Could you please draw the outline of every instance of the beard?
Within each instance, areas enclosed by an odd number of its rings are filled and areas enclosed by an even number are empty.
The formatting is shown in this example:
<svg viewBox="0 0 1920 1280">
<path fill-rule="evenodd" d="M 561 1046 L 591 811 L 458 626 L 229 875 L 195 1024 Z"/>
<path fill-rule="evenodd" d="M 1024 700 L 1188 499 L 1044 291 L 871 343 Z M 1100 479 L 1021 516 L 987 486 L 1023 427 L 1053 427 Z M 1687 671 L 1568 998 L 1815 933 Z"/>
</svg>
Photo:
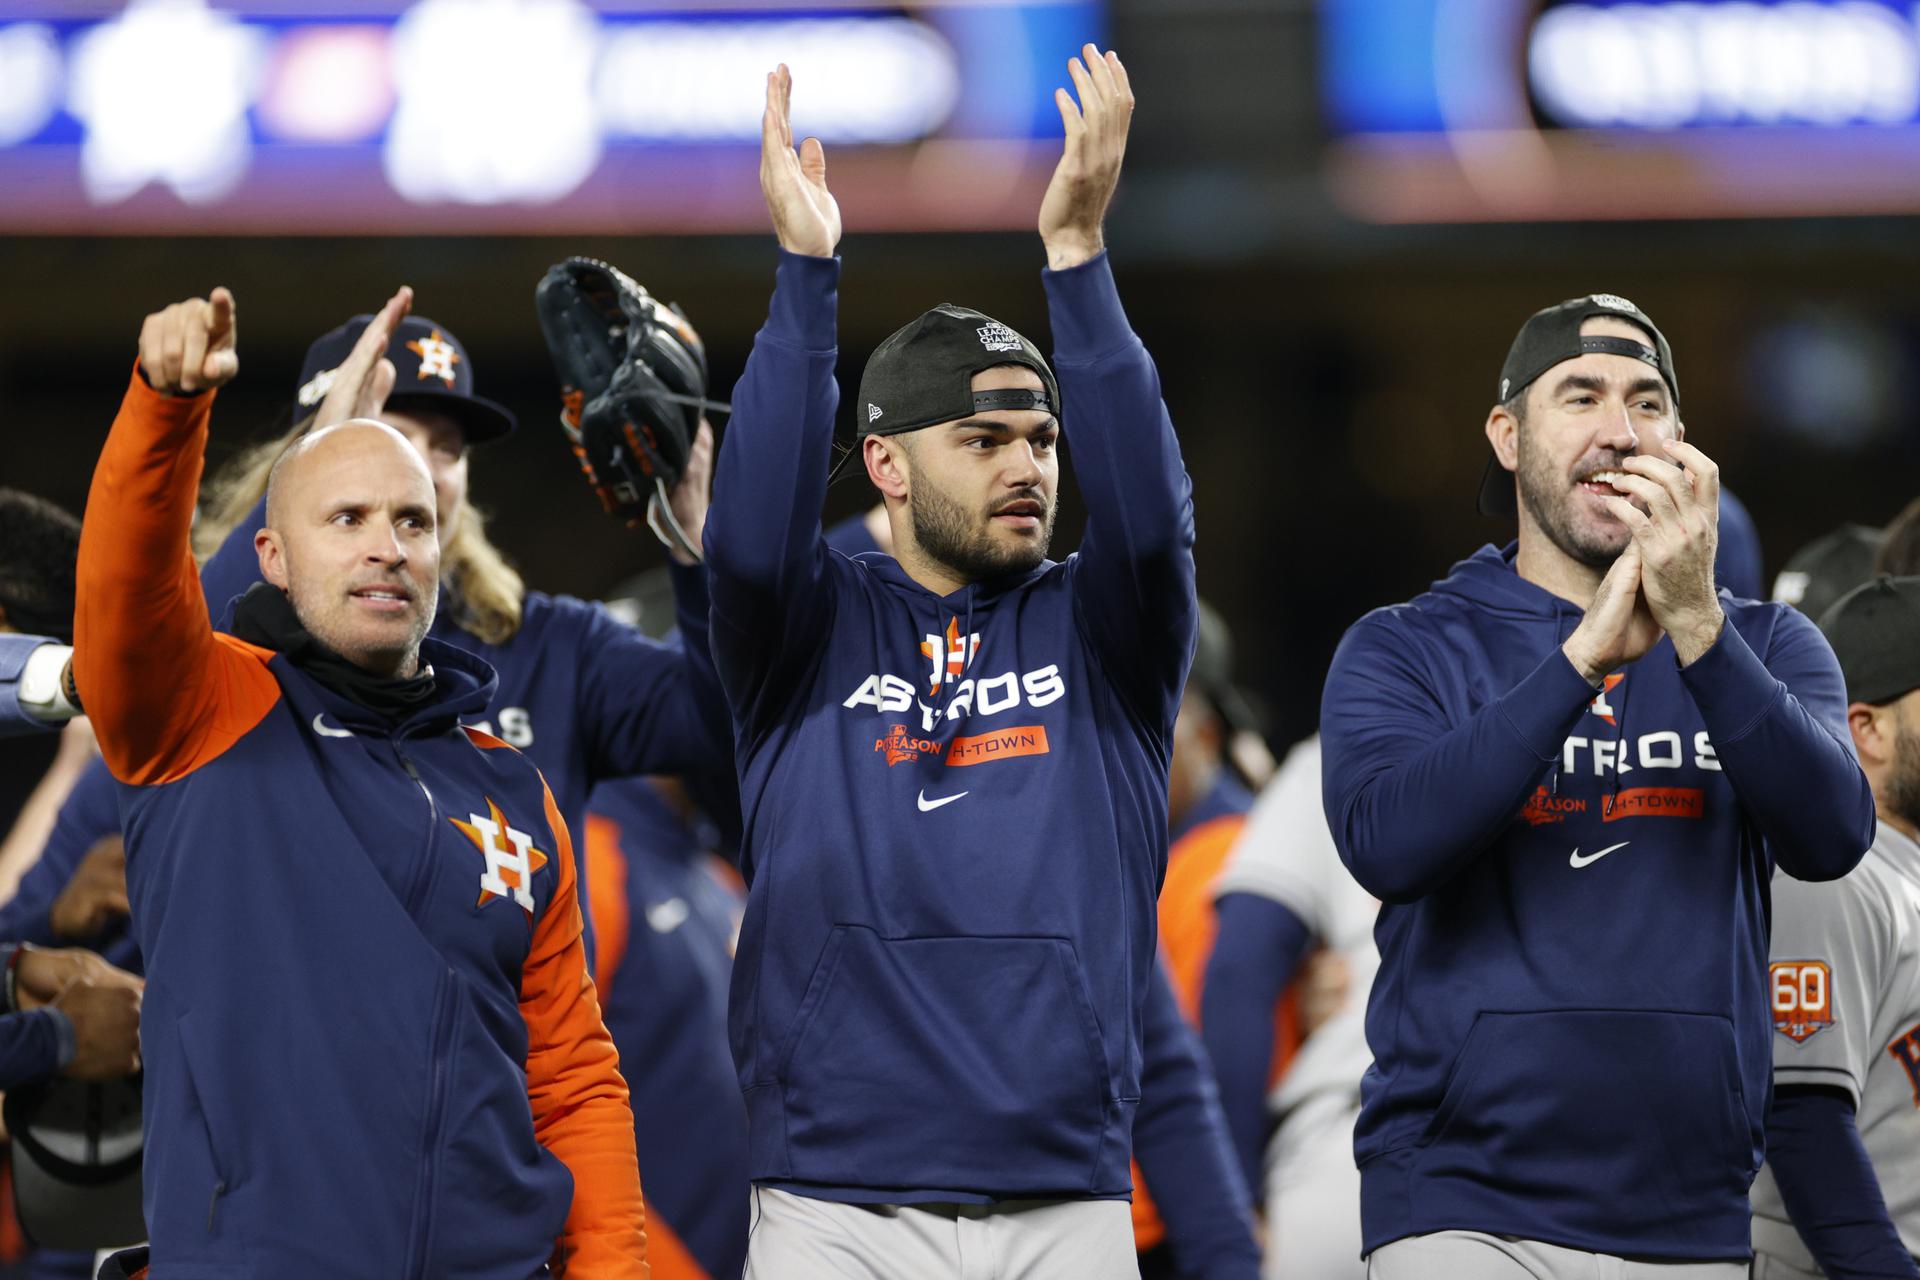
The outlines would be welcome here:
<svg viewBox="0 0 1920 1280">
<path fill-rule="evenodd" d="M 320 643 L 361 668 L 382 674 L 410 675 L 417 668 L 419 649 L 431 626 L 437 606 L 437 592 L 428 595 L 423 607 L 411 611 L 404 632 L 397 626 L 371 626 L 361 621 L 357 626 L 351 605 L 327 585 L 307 581 L 302 575 L 291 572 L 288 596 L 300 624 Z"/>
<path fill-rule="evenodd" d="M 1630 542 L 1631 534 L 1624 525 L 1598 528 L 1583 525 L 1575 511 L 1576 489 L 1543 453 L 1529 446 L 1529 434 L 1522 429 L 1519 436 L 1518 487 L 1521 502 L 1541 531 L 1565 554 L 1582 565 L 1605 572 Z M 1618 468 L 1618 458 L 1593 469 Z"/>
<path fill-rule="evenodd" d="M 1903 708 L 1896 712 L 1898 719 L 1898 733 L 1892 765 L 1884 788 L 1884 805 L 1894 816 L 1912 827 L 1920 827 L 1920 733 L 1914 732 Z"/>
<path fill-rule="evenodd" d="M 1018 494 L 1008 500 L 1029 499 L 1040 502 L 1046 509 L 1038 538 L 1009 546 L 999 543 L 986 520 L 977 520 L 966 508 L 930 482 L 926 475 L 910 465 L 909 511 L 916 540 L 923 552 L 964 581 L 971 582 L 1029 571 L 1039 565 L 1047 554 L 1058 508 L 1035 490 Z"/>
</svg>

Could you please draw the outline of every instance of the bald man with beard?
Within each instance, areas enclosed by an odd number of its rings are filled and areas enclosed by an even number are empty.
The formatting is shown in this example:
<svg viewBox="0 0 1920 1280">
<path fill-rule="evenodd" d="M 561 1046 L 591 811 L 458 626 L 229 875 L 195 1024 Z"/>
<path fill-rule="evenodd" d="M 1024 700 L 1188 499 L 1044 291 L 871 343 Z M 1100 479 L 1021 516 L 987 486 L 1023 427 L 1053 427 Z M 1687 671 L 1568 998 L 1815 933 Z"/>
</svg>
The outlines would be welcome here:
<svg viewBox="0 0 1920 1280">
<path fill-rule="evenodd" d="M 390 426 L 358 418 L 302 438 L 276 465 L 257 549 L 263 579 L 237 605 L 230 634 L 213 631 L 187 543 L 215 390 L 237 374 L 234 299 L 224 288 L 147 317 L 135 373 L 93 479 L 79 558 L 74 671 L 121 794 L 133 927 L 149 967 L 144 1021 L 145 1209 L 151 1256 L 120 1259 L 122 1272 L 169 1277 L 457 1275 L 495 1280 L 646 1276 L 643 1212 L 627 1092 L 586 971 L 570 837 L 538 770 L 507 745 L 457 720 L 486 707 L 496 679 L 487 663 L 430 638 L 439 574 L 434 489 L 418 453 Z M 348 361 L 356 378 L 376 363 L 410 297 L 402 289 L 368 328 Z"/>
</svg>

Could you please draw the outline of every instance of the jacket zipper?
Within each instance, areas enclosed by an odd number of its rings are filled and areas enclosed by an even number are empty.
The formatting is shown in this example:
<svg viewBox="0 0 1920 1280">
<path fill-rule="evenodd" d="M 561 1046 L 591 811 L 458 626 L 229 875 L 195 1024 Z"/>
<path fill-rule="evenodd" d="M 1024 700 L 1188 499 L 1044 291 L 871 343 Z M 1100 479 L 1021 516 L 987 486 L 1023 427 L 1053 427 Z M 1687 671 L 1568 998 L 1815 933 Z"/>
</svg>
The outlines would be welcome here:
<svg viewBox="0 0 1920 1280">
<path fill-rule="evenodd" d="M 391 744 L 403 769 L 419 788 L 428 805 L 429 819 L 424 846 L 414 869 L 404 902 L 404 907 L 409 916 L 416 916 L 425 888 L 430 880 L 433 863 L 432 852 L 438 825 L 438 812 L 435 798 L 414 764 L 401 747 L 397 739 Z"/>
<path fill-rule="evenodd" d="M 450 968 L 441 976 L 439 997 L 436 1003 L 431 1059 L 431 1072 L 422 1142 L 422 1155 L 417 1182 L 414 1225 L 405 1276 L 426 1280 L 434 1210 L 441 1129 L 443 1125 L 447 1091 L 449 1043 L 454 999 L 457 995 L 456 976 Z"/>
</svg>

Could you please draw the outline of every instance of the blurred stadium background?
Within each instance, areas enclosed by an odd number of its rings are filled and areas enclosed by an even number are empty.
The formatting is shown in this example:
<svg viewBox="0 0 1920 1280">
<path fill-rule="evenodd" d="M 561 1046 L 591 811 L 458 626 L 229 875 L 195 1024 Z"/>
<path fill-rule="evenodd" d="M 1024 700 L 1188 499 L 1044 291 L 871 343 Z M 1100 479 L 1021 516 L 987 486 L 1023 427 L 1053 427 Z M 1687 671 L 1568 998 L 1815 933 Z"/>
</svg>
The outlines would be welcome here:
<svg viewBox="0 0 1920 1280">
<path fill-rule="evenodd" d="M 240 298 L 243 373 L 216 414 L 216 454 L 286 423 L 305 344 L 403 283 L 470 347 L 480 391 L 517 411 L 521 432 L 473 458 L 474 493 L 532 584 L 594 597 L 662 554 L 600 515 L 552 424 L 557 394 L 530 303 L 545 266 L 572 252 L 607 257 L 691 313 L 724 396 L 764 312 L 774 255 L 755 181 L 761 74 L 779 59 L 796 68 L 795 130 L 823 135 L 846 220 L 841 382 L 850 395 L 870 347 L 933 302 L 961 300 L 1046 339 L 1033 215 L 1059 145 L 1050 92 L 1083 38 L 1113 45 L 1128 62 L 1141 103 L 1110 241 L 1132 320 L 1158 359 L 1197 491 L 1201 586 L 1236 628 L 1238 677 L 1269 709 L 1276 744 L 1313 727 L 1326 660 L 1344 627 L 1370 606 L 1405 598 L 1480 543 L 1512 535 L 1472 511 L 1483 420 L 1506 344 L 1529 311 L 1574 294 L 1612 290 L 1640 302 L 1674 342 L 1688 427 L 1757 517 L 1770 575 L 1796 546 L 1845 519 L 1879 524 L 1913 496 L 1920 453 L 1920 6 L 1901 0 L 1610 3 L 1596 0 L 1064 0 L 1058 3 L 582 3 L 578 0 L 0 0 L 0 480 L 79 508 L 145 312 L 223 282 Z M 38 744 L 8 752 L 5 786 L 36 777 Z M 851 513 L 872 497 L 858 480 L 835 488 L 830 515 Z M 1077 541 L 1078 510 L 1069 480 L 1058 551 Z"/>
</svg>

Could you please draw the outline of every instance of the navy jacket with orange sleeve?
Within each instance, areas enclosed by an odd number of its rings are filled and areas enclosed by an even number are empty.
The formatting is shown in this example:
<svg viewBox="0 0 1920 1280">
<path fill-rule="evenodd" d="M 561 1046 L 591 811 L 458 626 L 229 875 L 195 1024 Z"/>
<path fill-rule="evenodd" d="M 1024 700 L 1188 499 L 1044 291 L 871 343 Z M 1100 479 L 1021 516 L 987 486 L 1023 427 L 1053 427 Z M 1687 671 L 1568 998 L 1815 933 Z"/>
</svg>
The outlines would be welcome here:
<svg viewBox="0 0 1920 1280">
<path fill-rule="evenodd" d="M 527 1280 L 554 1259 L 573 1277 L 645 1277 L 644 1220 L 627 1092 L 586 971 L 570 837 L 538 770 L 505 744 L 456 721 L 485 707 L 495 680 L 486 663 L 429 639 L 423 652 L 439 683 L 434 703 L 394 725 L 333 692 L 273 652 L 213 631 L 187 546 L 212 397 L 163 398 L 135 377 L 94 476 L 80 552 L 75 665 L 106 760 L 120 784 L 134 922 L 149 977 L 143 1012 L 147 1217 L 155 1276 L 446 1277 Z"/>
</svg>

